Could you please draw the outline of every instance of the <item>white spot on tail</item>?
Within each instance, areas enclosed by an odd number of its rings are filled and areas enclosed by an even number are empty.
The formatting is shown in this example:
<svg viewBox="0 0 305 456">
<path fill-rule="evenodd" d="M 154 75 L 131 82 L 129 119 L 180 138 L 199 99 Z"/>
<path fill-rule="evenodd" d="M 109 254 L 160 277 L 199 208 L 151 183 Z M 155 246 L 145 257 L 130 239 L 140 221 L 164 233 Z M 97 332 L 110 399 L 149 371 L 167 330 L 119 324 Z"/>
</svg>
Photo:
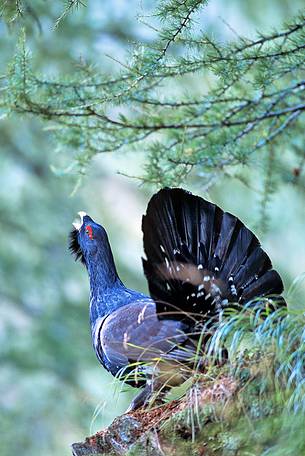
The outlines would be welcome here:
<svg viewBox="0 0 305 456">
<path fill-rule="evenodd" d="M 233 295 L 237 295 L 237 291 L 235 285 L 231 285 L 230 290 L 231 290 L 231 294 Z"/>
</svg>

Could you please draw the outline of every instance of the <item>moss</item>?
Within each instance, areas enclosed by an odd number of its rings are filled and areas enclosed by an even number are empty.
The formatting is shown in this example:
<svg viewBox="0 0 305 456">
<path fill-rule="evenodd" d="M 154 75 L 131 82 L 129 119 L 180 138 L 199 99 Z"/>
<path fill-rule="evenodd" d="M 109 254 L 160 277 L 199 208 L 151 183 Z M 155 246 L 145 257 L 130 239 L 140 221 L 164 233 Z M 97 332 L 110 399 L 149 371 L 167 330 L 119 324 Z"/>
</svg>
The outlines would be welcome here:
<svg viewBox="0 0 305 456">
<path fill-rule="evenodd" d="M 131 415 L 124 415 L 115 420 L 112 425 L 101 433 L 88 440 L 99 454 L 110 454 L 134 456 L 160 456 L 165 454 L 169 456 L 201 455 L 208 456 L 255 456 L 264 454 L 275 456 L 302 456 L 305 452 L 305 445 L 301 429 L 304 424 L 304 417 L 300 414 L 292 416 L 283 412 L 277 404 L 278 400 L 276 392 L 266 394 L 258 397 L 257 393 L 262 390 L 258 384 L 260 377 L 258 376 L 246 385 L 233 386 L 232 379 L 223 378 L 208 388 L 201 386 L 197 391 L 197 403 L 191 402 L 189 396 L 182 399 L 155 409 L 138 411 Z M 222 386 L 226 392 L 225 397 L 215 401 L 216 388 Z M 289 434 L 294 426 L 298 431 L 298 439 L 289 439 Z M 231 383 L 232 389 L 228 392 L 227 387 Z"/>
</svg>

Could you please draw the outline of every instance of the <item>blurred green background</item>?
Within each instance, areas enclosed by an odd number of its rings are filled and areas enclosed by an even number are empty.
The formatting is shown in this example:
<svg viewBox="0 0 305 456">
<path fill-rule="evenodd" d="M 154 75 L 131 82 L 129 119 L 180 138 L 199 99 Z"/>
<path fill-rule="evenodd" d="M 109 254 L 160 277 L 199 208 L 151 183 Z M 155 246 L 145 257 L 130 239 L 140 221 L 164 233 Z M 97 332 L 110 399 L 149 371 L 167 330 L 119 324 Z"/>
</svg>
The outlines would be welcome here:
<svg viewBox="0 0 305 456">
<path fill-rule="evenodd" d="M 88 175 L 73 195 L 76 177 L 69 175 L 57 176 L 50 167 L 62 165 L 63 159 L 57 151 L 56 143 L 45 126 L 34 118 L 13 116 L 0 120 L 1 155 L 0 160 L 1 177 L 0 196 L 0 281 L 1 316 L 0 323 L 1 360 L 0 383 L 0 422 L 1 436 L 0 455 L 70 455 L 69 445 L 104 426 L 125 409 L 135 391 L 131 389 L 119 394 L 121 387 L 98 363 L 91 347 L 88 320 L 88 283 L 85 269 L 79 264 L 75 264 L 67 249 L 67 235 L 78 210 L 84 210 L 107 228 L 121 278 L 127 285 L 145 291 L 146 285 L 141 268 L 142 238 L 140 229 L 141 216 L 154 189 L 140 186 L 138 181 L 120 175 L 118 171 L 136 175 L 141 166 L 142 156 L 121 153 L 96 157 L 88 170 Z M 151 40 L 151 32 L 135 15 L 150 12 L 155 2 L 124 0 L 89 0 L 87 7 L 80 8 L 67 16 L 55 31 L 54 23 L 63 10 L 63 3 L 36 0 L 31 3 L 39 22 L 31 14 L 14 24 L 0 23 L 0 77 L 6 70 L 7 63 L 13 56 L 21 26 L 26 26 L 28 44 L 36 70 L 51 77 L 61 73 L 72 73 L 80 58 L 91 62 L 108 72 L 113 72 L 118 65 L 106 55 L 124 60 L 134 40 Z M 212 188 L 207 196 L 224 208 L 238 215 L 261 236 L 263 244 L 283 278 L 287 291 L 293 280 L 305 271 L 305 212 L 304 195 L 291 184 L 281 185 L 268 206 L 269 229 L 263 233 L 260 218 L 263 178 L 256 170 L 255 187 L 247 188 L 241 183 L 225 177 Z M 223 40 L 231 38 L 233 32 L 223 23 L 223 18 L 236 32 L 253 37 L 257 30 L 269 30 L 280 25 L 288 17 L 298 12 L 304 2 L 283 0 L 231 0 L 212 0 L 200 15 L 199 26 Z M 184 186 L 202 195 L 199 177 Z M 300 286 L 297 294 L 291 297 L 292 305 L 302 306 Z"/>
</svg>

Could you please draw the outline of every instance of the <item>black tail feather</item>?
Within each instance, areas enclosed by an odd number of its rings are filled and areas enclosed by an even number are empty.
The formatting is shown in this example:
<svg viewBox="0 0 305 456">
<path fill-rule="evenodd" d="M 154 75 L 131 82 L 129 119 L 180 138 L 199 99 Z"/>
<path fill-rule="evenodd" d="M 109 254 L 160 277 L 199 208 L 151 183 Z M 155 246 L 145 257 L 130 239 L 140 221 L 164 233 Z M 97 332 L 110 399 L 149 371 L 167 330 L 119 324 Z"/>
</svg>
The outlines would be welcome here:
<svg viewBox="0 0 305 456">
<path fill-rule="evenodd" d="M 184 311 L 212 315 L 230 302 L 242 303 L 261 296 L 278 295 L 283 291 L 282 281 L 278 273 L 272 269 L 272 264 L 267 254 L 263 251 L 257 238 L 237 217 L 223 211 L 217 206 L 184 190 L 164 188 L 151 198 L 146 214 L 143 218 L 142 227 L 144 238 L 144 249 L 148 260 L 143 260 L 144 271 L 147 278 L 151 295 L 159 304 L 160 313 L 164 311 L 164 302 Z"/>
<path fill-rule="evenodd" d="M 253 280 L 250 284 L 243 289 L 242 296 L 243 301 L 249 301 L 253 299 L 262 295 L 262 291 L 264 296 L 269 296 L 278 295 L 282 293 L 283 289 L 283 284 L 278 272 L 274 270 L 270 270 L 265 272 L 262 276 L 258 277 L 257 280 Z"/>
</svg>

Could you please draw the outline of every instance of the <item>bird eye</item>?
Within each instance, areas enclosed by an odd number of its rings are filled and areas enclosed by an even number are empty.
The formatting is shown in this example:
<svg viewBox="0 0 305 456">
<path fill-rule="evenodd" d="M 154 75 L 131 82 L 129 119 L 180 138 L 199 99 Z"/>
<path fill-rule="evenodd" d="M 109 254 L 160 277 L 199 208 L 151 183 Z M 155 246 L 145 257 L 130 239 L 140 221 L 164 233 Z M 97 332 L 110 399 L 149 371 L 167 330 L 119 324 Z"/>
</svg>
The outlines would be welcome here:
<svg viewBox="0 0 305 456">
<path fill-rule="evenodd" d="M 93 232 L 92 227 L 88 225 L 88 226 L 85 227 L 85 232 L 92 241 L 93 238 Z"/>
</svg>

